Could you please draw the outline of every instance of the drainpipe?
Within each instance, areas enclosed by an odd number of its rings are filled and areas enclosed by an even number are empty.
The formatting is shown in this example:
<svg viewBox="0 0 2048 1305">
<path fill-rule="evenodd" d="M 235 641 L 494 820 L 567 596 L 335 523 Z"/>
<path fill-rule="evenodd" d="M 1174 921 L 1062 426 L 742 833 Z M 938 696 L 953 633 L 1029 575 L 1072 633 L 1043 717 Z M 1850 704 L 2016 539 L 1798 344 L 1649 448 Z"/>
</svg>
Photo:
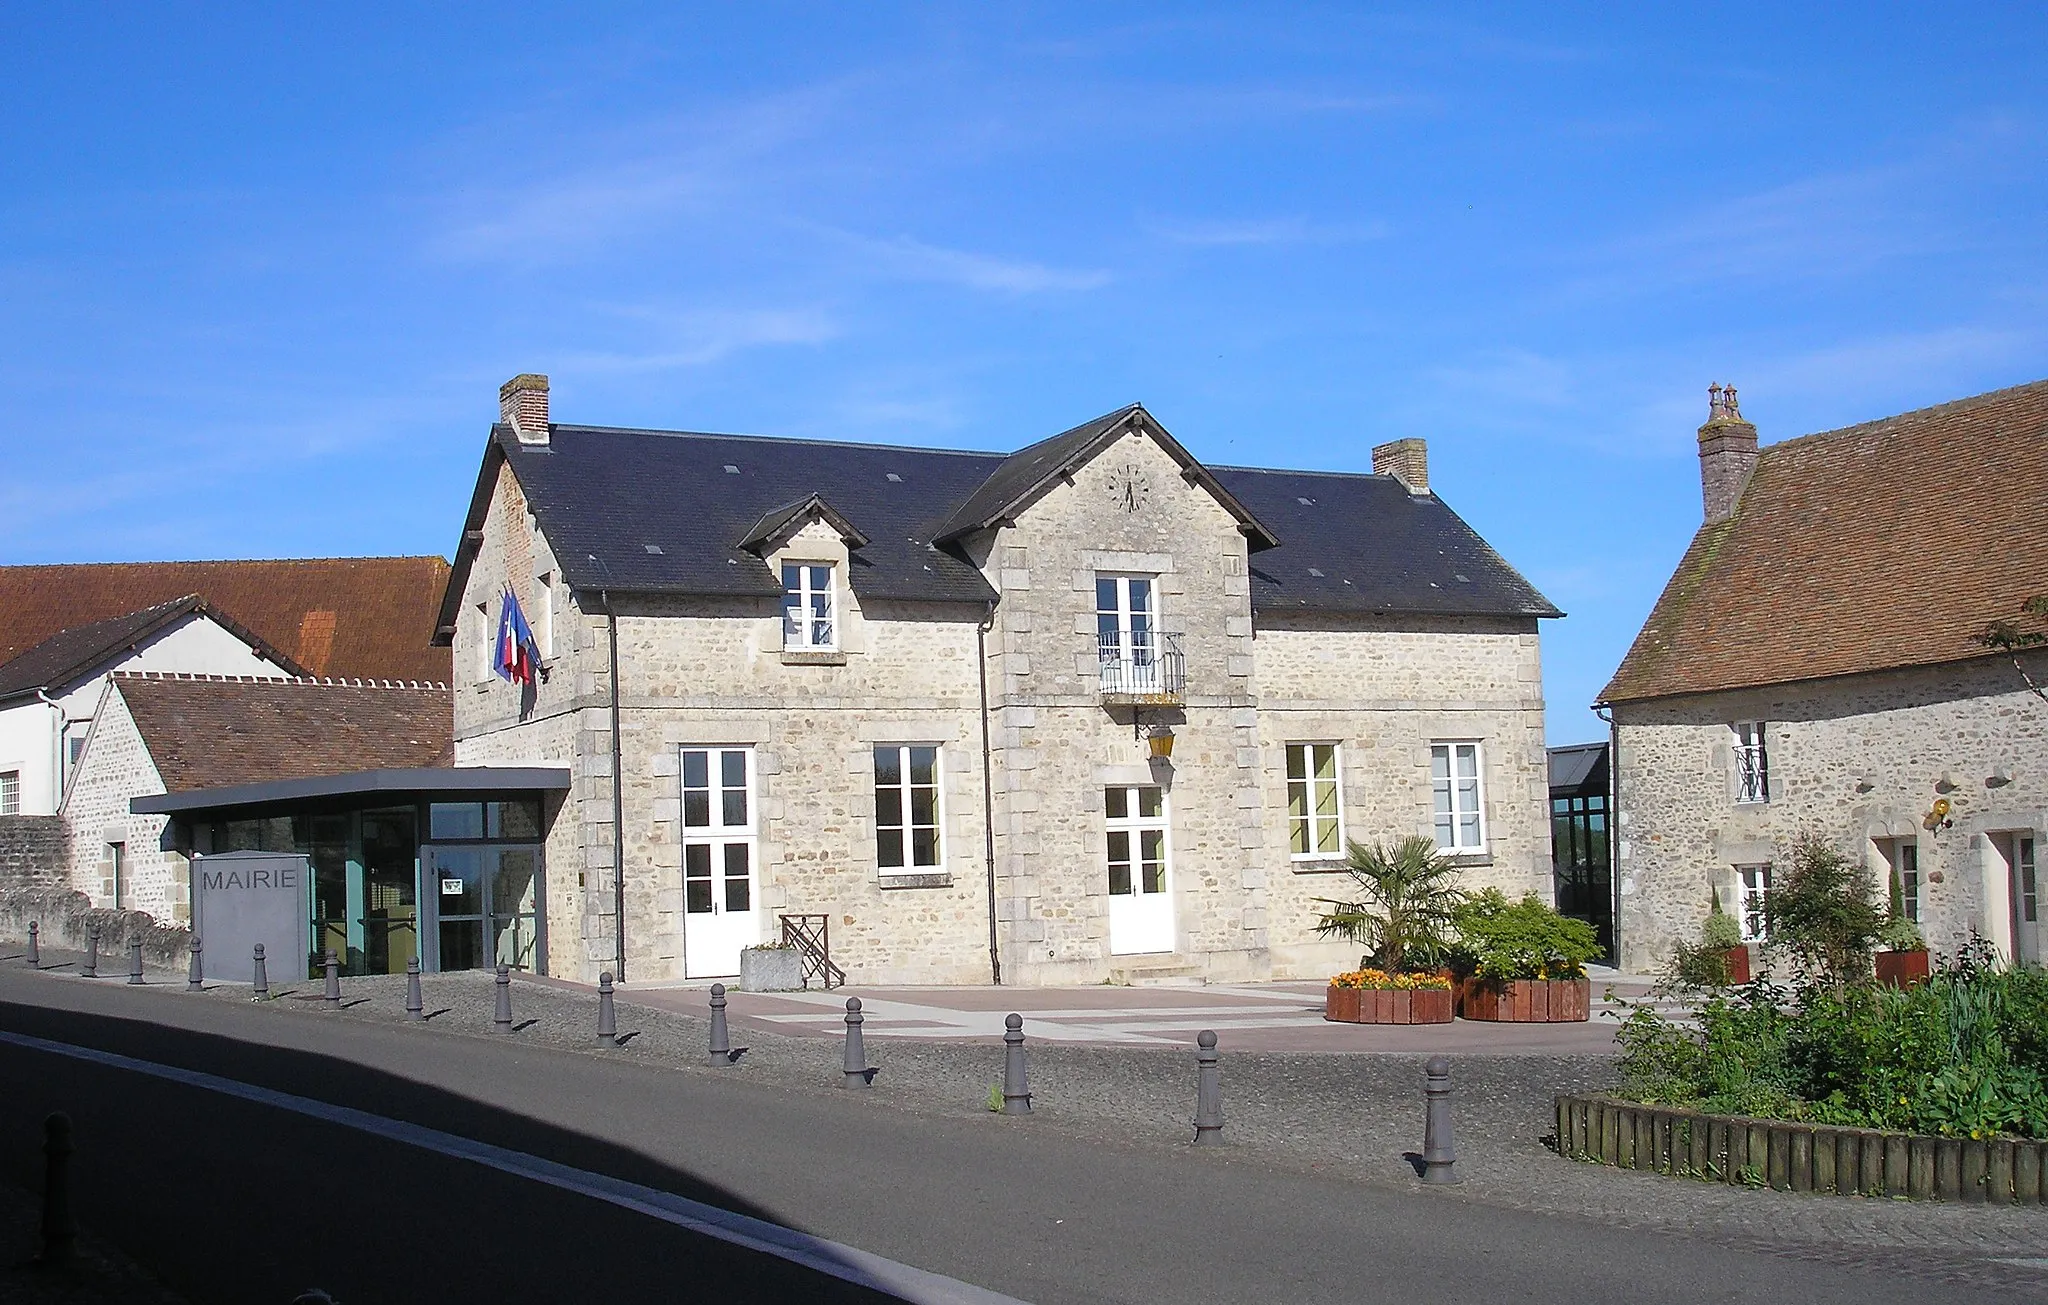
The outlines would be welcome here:
<svg viewBox="0 0 2048 1305">
<path fill-rule="evenodd" d="M 46 687 L 38 687 L 35 691 L 37 698 L 51 709 L 56 718 L 55 739 L 52 750 L 53 768 L 51 772 L 53 811 L 61 811 L 65 789 L 64 760 L 66 715 L 61 704 L 49 696 Z"/>
<path fill-rule="evenodd" d="M 1618 725 L 1613 717 L 1611 705 L 1595 704 L 1592 708 L 1595 715 L 1609 726 L 1609 776 L 1607 798 L 1607 834 L 1610 865 L 1610 917 L 1613 934 L 1613 958 L 1616 968 L 1620 967 L 1622 952 L 1620 894 L 1621 881 L 1619 815 L 1619 781 L 1620 777 Z"/>
<path fill-rule="evenodd" d="M 618 650 L 618 629 L 608 590 L 599 590 L 607 619 L 610 678 L 609 708 L 611 736 L 612 800 L 614 827 L 615 966 L 617 981 L 626 982 L 625 900 L 623 881 L 623 779 L 620 711 L 620 666 Z"/>
<path fill-rule="evenodd" d="M 992 983 L 998 985 L 1002 983 L 998 937 L 996 869 L 993 828 L 992 756 L 989 701 L 986 670 L 986 635 L 992 627 L 996 603 L 989 601 L 984 620 L 977 629 L 982 761 L 983 765 L 985 856 L 988 903 L 988 936 Z"/>
</svg>

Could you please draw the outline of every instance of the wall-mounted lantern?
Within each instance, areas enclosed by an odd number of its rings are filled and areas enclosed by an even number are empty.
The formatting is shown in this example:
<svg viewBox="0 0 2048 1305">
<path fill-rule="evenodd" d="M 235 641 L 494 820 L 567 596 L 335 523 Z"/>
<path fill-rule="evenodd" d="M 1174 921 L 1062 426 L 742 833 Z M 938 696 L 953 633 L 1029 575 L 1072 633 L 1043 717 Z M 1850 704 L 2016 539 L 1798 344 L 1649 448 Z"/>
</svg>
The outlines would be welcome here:
<svg viewBox="0 0 2048 1305">
<path fill-rule="evenodd" d="M 1949 827 L 1953 822 L 1949 819 L 1952 806 L 1948 798 L 1943 797 L 1937 799 L 1922 823 L 1924 828 L 1930 831 Z"/>
<path fill-rule="evenodd" d="M 1159 725 L 1149 728 L 1147 740 L 1149 758 L 1156 760 L 1167 760 L 1171 758 L 1174 741 L 1174 733 L 1170 726 Z"/>
</svg>

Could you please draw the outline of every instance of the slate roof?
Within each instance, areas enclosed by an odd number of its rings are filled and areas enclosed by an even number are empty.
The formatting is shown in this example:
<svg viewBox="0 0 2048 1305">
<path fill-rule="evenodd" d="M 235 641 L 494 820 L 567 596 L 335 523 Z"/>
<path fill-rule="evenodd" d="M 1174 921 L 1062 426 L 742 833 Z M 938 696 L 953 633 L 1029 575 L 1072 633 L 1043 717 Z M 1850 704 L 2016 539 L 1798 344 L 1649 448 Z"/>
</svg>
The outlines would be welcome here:
<svg viewBox="0 0 2048 1305">
<path fill-rule="evenodd" d="M 1547 750 L 1548 784 L 1552 796 L 1584 796 L 1606 792 L 1609 773 L 1609 745 L 1605 742 L 1555 747 Z"/>
<path fill-rule="evenodd" d="M 553 424 L 549 446 L 521 445 L 508 425 L 493 427 L 442 611 L 440 638 L 449 638 L 468 567 L 476 554 L 498 466 L 510 465 L 572 588 L 627 593 L 780 596 L 780 582 L 741 543 L 816 494 L 870 541 L 853 552 L 848 579 L 861 597 L 984 605 L 998 597 L 956 542 L 962 534 L 1002 520 L 1141 416 L 1151 434 L 1242 522 L 1253 551 L 1252 594 L 1255 608 L 1337 612 L 1551 616 L 1562 615 L 1435 495 L 1413 496 L 1393 477 L 1204 467 L 1134 404 L 1011 455 L 805 440 Z"/>
<path fill-rule="evenodd" d="M 2016 620 L 2026 599 L 2048 590 L 2048 381 L 2040 381 L 1765 447 L 1732 517 L 1700 528 L 1600 701 L 1615 703 L 1965 660 L 1988 654 L 1975 638 L 1993 620 Z"/>
<path fill-rule="evenodd" d="M 438 556 L 0 566 L 0 667 L 62 631 L 113 619 L 190 595 L 202 596 L 217 619 L 232 619 L 312 674 L 352 678 L 447 681 L 451 675 L 450 651 L 432 644 L 434 621 L 448 573 L 448 564 Z"/>
<path fill-rule="evenodd" d="M 171 677 L 118 673 L 113 677 L 169 793 L 379 769 L 443 765 L 452 753 L 452 696 L 445 683 L 418 687 L 390 687 L 303 679 L 271 681 L 217 677 Z"/>
<path fill-rule="evenodd" d="M 1563 614 L 1436 495 L 1413 495 L 1392 476 L 1218 467 L 1215 477 L 1279 537 L 1279 545 L 1250 555 L 1251 590 L 1255 610 L 1405 614 L 1559 617 Z"/>
<path fill-rule="evenodd" d="M 199 595 L 190 595 L 118 617 L 58 632 L 0 667 L 0 700 L 37 691 L 68 687 L 75 680 L 163 630 L 191 616 L 207 616 L 252 646 L 259 654 L 293 677 L 308 673 L 305 668 L 223 613 L 217 612 Z"/>
</svg>

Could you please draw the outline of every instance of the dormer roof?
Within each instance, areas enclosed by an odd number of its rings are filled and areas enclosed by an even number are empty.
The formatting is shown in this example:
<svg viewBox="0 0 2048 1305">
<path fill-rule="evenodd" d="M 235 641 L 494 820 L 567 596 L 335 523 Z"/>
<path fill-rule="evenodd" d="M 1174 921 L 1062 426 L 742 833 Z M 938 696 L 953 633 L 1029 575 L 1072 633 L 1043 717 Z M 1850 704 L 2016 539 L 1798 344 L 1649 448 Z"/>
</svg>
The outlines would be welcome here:
<svg viewBox="0 0 2048 1305">
<path fill-rule="evenodd" d="M 801 499 L 772 509 L 765 513 L 736 545 L 739 549 L 759 554 L 776 542 L 787 537 L 814 521 L 821 521 L 835 532 L 851 551 L 867 546 L 870 541 L 847 517 L 829 504 L 821 494 L 814 492 Z"/>
</svg>

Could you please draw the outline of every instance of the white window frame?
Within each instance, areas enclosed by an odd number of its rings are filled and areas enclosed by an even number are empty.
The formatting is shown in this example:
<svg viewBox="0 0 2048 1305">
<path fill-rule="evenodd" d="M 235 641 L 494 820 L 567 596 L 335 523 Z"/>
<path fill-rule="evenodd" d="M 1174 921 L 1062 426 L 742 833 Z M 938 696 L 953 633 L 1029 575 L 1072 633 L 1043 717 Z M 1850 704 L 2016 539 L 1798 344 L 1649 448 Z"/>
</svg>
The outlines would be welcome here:
<svg viewBox="0 0 2048 1305">
<path fill-rule="evenodd" d="M 20 815 L 21 785 L 21 773 L 17 768 L 0 772 L 0 815 Z"/>
<path fill-rule="evenodd" d="M 130 876 L 127 860 L 127 845 L 125 840 L 110 841 L 106 844 L 107 856 L 110 868 L 111 904 L 115 909 L 125 909 L 128 904 L 126 899 L 132 886 L 129 882 Z"/>
<path fill-rule="evenodd" d="M 905 742 L 880 742 L 873 745 L 870 755 L 878 765 L 882 753 L 894 752 L 897 764 L 898 784 L 884 785 L 878 770 L 874 777 L 875 805 L 875 847 L 878 872 L 884 876 L 946 874 L 946 840 L 945 748 L 937 743 Z M 932 753 L 933 818 L 932 831 L 934 860 L 928 864 L 916 861 L 915 833 L 928 827 L 914 822 L 911 800 L 914 790 L 925 786 L 911 783 L 911 759 L 913 750 L 929 749 Z M 882 795 L 885 790 L 895 790 L 900 823 L 885 823 L 882 813 Z M 894 865 L 884 862 L 883 833 L 897 833 L 901 859 Z"/>
<path fill-rule="evenodd" d="M 1769 755 L 1766 722 L 1760 721 L 1735 722 L 1731 727 L 1734 740 L 1731 753 L 1734 767 L 1735 802 L 1739 804 L 1767 804 L 1770 800 Z"/>
<path fill-rule="evenodd" d="M 838 567 L 834 562 L 791 559 L 781 563 L 784 590 L 782 609 L 783 646 L 786 651 L 809 652 L 838 651 L 840 644 L 836 583 Z M 813 600 L 822 595 L 825 602 L 822 615 L 814 611 Z M 817 582 L 819 570 L 824 573 L 824 584 L 820 588 Z"/>
<path fill-rule="evenodd" d="M 1130 897 L 1137 898 L 1152 895 L 1142 892 L 1140 887 L 1144 864 L 1143 849 L 1143 833 L 1159 832 L 1161 887 L 1159 893 L 1172 889 L 1173 846 L 1171 793 L 1162 785 L 1110 785 L 1105 790 L 1104 830 L 1106 834 L 1128 833 L 1128 865 L 1132 876 Z M 1158 793 L 1160 805 L 1157 816 L 1140 816 L 1139 794 L 1148 790 Z M 1107 794 L 1111 790 L 1125 793 L 1126 815 L 1117 818 L 1108 814 Z M 1109 867 L 1114 864 L 1109 855 L 1109 841 L 1106 836 L 1104 846 L 1104 883 L 1107 887 Z"/>
<path fill-rule="evenodd" d="M 490 618 L 488 602 L 475 604 L 475 621 L 477 632 L 477 648 L 475 660 L 475 683 L 487 685 L 494 676 L 493 657 L 496 639 L 496 628 Z"/>
<path fill-rule="evenodd" d="M 722 880 L 721 862 L 725 845 L 745 843 L 751 893 L 749 910 L 757 910 L 761 884 L 758 838 L 759 811 L 758 772 L 754 746 L 729 743 L 725 745 L 684 745 L 679 749 L 678 788 L 680 796 L 678 824 L 684 849 L 680 869 L 687 913 L 687 894 L 689 890 L 689 847 L 702 845 L 711 848 L 711 882 L 715 888 Z M 731 753 L 743 757 L 742 782 L 737 790 L 724 780 L 724 758 Z M 745 819 L 735 824 L 726 819 L 724 796 L 734 790 L 743 794 Z M 693 787 L 689 782 L 688 756 L 694 753 L 706 756 L 706 785 Z M 690 822 L 691 794 L 704 793 L 706 821 L 698 825 Z"/>
<path fill-rule="evenodd" d="M 1916 838 L 1903 837 L 1885 840 L 1880 846 L 1886 863 L 1888 880 L 1890 874 L 1897 874 L 1900 880 L 1902 905 L 1907 918 L 1917 923 L 1920 919 L 1920 892 L 1923 880 L 1919 865 L 1919 846 Z M 1889 903 L 1889 882 L 1883 886 L 1885 905 Z"/>
<path fill-rule="evenodd" d="M 1455 855 L 1485 854 L 1488 846 L 1483 746 L 1480 740 L 1438 740 L 1431 744 L 1431 806 L 1433 829 L 1440 851 Z M 1469 777 L 1458 775 L 1457 765 L 1460 755 L 1469 752 L 1473 773 Z M 1471 778 L 1471 806 L 1463 804 L 1460 780 Z M 1476 840 L 1466 841 L 1463 836 L 1468 817 L 1476 822 Z M 1445 775 L 1440 778 L 1435 771 L 1439 756 L 1445 761 Z M 1445 816 L 1451 841 L 1445 842 Z"/>
<path fill-rule="evenodd" d="M 1095 577 L 1095 612 L 1101 687 L 1106 691 L 1149 691 L 1155 688 L 1162 673 L 1161 664 L 1162 645 L 1159 576 L 1150 574 L 1098 572 Z M 1141 610 L 1133 595 L 1137 586 L 1143 586 L 1144 606 Z M 1105 606 L 1103 584 L 1113 586 L 1113 596 Z"/>
<path fill-rule="evenodd" d="M 2038 840 L 2032 831 L 2020 831 L 2013 834 L 2012 873 L 2014 893 L 2013 904 L 2015 918 L 2022 924 L 2038 924 L 2039 896 Z M 2017 939 L 2014 951 L 2017 955 Z"/>
<path fill-rule="evenodd" d="M 1287 801 L 1287 818 L 1290 859 L 1296 861 L 1315 861 L 1341 858 L 1345 853 L 1344 757 L 1341 744 L 1333 741 L 1300 741 L 1285 743 L 1283 750 L 1283 779 Z M 1318 791 L 1326 785 L 1316 774 L 1315 760 L 1318 750 L 1329 753 L 1331 764 L 1331 777 L 1327 784 L 1333 792 L 1335 813 L 1331 818 L 1320 815 L 1317 801 Z M 1295 833 L 1300 826 L 1306 829 L 1306 851 L 1293 851 Z M 1303 816 L 1293 815 L 1295 797 L 1298 785 L 1303 796 Z M 1318 836 L 1326 829 L 1333 835 L 1331 850 L 1321 850 L 1322 839 Z M 1293 762 L 1298 754 L 1303 760 L 1303 778 L 1296 780 Z"/>
<path fill-rule="evenodd" d="M 1769 934 L 1766 900 L 1772 887 L 1773 865 L 1768 862 L 1735 866 L 1734 896 L 1737 909 L 1735 915 L 1744 943 L 1760 943 L 1768 940 Z"/>
</svg>

